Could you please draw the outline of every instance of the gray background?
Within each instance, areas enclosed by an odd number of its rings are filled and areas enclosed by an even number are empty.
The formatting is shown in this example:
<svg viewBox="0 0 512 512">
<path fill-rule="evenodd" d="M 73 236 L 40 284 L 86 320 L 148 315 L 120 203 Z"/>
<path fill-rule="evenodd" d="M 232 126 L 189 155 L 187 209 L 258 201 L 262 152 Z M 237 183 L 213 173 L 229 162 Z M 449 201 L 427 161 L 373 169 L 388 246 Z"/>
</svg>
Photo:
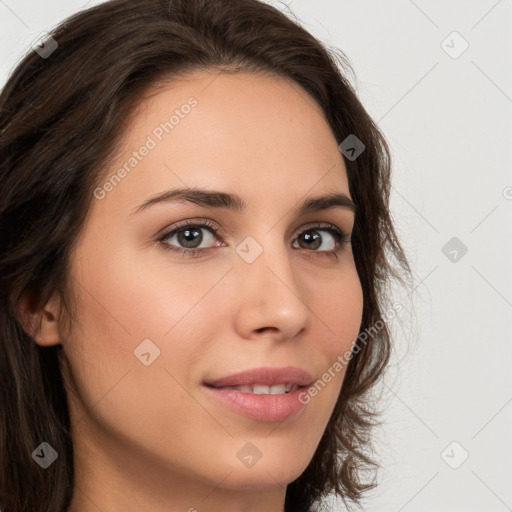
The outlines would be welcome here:
<svg viewBox="0 0 512 512">
<path fill-rule="evenodd" d="M 377 449 L 382 467 L 379 488 L 369 496 L 363 509 L 369 512 L 478 511 L 497 512 L 512 510 L 512 388 L 509 369 L 512 365 L 512 155 L 512 0 L 431 1 L 393 0 L 291 0 L 279 3 L 267 0 L 283 10 L 291 9 L 306 28 L 330 47 L 338 47 L 349 57 L 357 76 L 355 86 L 363 103 L 389 140 L 394 158 L 392 210 L 397 229 L 414 269 L 415 283 L 408 289 L 395 291 L 405 310 L 391 324 L 396 336 L 393 359 L 378 398 L 384 410 L 382 428 L 377 430 Z M 99 1 L 55 0 L 0 0 L 0 72 L 2 86 L 15 63 L 38 37 L 67 16 Z M 345 510 L 339 502 L 332 510 Z"/>
</svg>

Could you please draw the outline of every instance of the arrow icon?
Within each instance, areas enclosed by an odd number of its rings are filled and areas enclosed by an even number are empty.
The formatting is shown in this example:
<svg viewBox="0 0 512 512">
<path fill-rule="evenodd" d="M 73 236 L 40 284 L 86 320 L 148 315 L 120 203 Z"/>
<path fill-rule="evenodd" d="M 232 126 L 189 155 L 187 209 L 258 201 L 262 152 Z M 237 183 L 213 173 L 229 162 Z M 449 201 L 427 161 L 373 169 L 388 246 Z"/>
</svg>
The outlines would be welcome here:
<svg viewBox="0 0 512 512">
<path fill-rule="evenodd" d="M 450 58 L 455 59 L 459 58 L 469 47 L 469 43 L 458 31 L 453 31 L 443 39 L 440 44 L 441 48 L 447 53 Z"/>
<path fill-rule="evenodd" d="M 242 463 L 248 468 L 250 468 L 257 464 L 263 455 L 259 449 L 251 442 L 247 442 L 237 453 L 237 456 Z"/>
<path fill-rule="evenodd" d="M 260 256 L 263 251 L 263 249 L 259 243 L 251 236 L 248 236 L 238 244 L 236 248 L 237 253 L 246 263 L 251 264 Z"/>
<path fill-rule="evenodd" d="M 458 251 L 454 249 L 455 250 L 449 251 L 450 256 L 451 255 L 453 255 L 453 258 L 454 260 L 457 259 L 458 253 Z"/>
<path fill-rule="evenodd" d="M 354 134 L 350 134 L 340 143 L 338 147 L 343 154 L 351 161 L 353 161 L 364 151 L 365 147 L 362 141 Z"/>
<path fill-rule="evenodd" d="M 445 462 L 449 466 L 454 470 L 458 469 L 468 458 L 469 454 L 461 444 L 456 441 L 452 441 L 441 453 L 441 457 Z"/>
<path fill-rule="evenodd" d="M 149 338 L 145 338 L 134 350 L 134 355 L 138 358 L 140 362 L 146 366 L 150 366 L 160 355 L 160 350 L 156 344 L 152 342 Z"/>
<path fill-rule="evenodd" d="M 468 253 L 468 248 L 460 239 L 456 237 L 452 237 L 441 249 L 442 253 L 453 263 L 457 263 Z"/>
<path fill-rule="evenodd" d="M 38 446 L 37 446 L 31 454 L 31 456 L 33 459 L 41 468 L 46 469 L 58 458 L 58 454 L 49 443 L 43 442 Z"/>
</svg>

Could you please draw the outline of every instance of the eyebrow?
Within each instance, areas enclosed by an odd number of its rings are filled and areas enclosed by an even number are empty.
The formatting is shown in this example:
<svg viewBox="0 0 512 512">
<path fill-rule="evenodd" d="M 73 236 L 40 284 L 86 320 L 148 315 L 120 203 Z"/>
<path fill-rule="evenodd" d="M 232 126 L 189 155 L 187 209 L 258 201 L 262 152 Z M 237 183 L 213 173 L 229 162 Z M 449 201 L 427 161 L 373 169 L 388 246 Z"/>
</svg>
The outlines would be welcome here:
<svg viewBox="0 0 512 512">
<path fill-rule="evenodd" d="M 162 203 L 184 201 L 211 208 L 219 208 L 231 210 L 239 213 L 243 213 L 247 210 L 247 205 L 241 197 L 235 193 L 228 193 L 220 191 L 194 188 L 183 188 L 170 190 L 150 198 L 134 209 L 131 216 L 156 204 Z M 309 212 L 313 212 L 335 208 L 345 208 L 350 210 L 355 214 L 357 211 L 357 207 L 353 201 L 344 193 L 332 193 L 326 195 L 308 198 L 301 204 L 292 210 L 298 215 L 303 215 Z"/>
</svg>

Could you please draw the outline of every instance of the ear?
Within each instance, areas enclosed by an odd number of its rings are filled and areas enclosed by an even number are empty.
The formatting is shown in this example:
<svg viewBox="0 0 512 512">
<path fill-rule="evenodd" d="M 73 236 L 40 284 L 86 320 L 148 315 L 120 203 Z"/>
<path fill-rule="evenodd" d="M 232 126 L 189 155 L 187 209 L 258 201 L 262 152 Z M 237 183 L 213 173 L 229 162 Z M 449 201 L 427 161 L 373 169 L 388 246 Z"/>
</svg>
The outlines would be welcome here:
<svg viewBox="0 0 512 512">
<path fill-rule="evenodd" d="M 47 303 L 43 305 L 35 292 L 29 291 L 24 294 L 16 310 L 18 318 L 23 328 L 28 335 L 32 337 L 37 344 L 41 346 L 51 346 L 61 343 L 61 338 L 59 328 L 60 304 L 57 293 L 52 294 Z"/>
</svg>

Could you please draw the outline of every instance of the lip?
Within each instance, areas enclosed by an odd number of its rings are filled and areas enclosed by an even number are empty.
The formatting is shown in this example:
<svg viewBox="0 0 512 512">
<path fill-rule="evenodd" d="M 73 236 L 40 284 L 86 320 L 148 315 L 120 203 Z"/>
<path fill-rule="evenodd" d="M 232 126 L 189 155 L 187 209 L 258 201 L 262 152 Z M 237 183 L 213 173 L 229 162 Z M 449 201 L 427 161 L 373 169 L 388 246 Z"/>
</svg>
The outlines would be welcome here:
<svg viewBox="0 0 512 512">
<path fill-rule="evenodd" d="M 306 370 L 292 366 L 285 367 L 264 367 L 256 368 L 219 378 L 204 380 L 203 386 L 209 395 L 213 397 L 236 412 L 258 421 L 269 422 L 281 422 L 295 415 L 304 408 L 305 404 L 299 400 L 300 395 L 314 382 L 312 375 Z M 295 384 L 299 386 L 296 390 L 283 394 L 255 394 L 238 390 L 219 389 L 230 386 L 254 385 L 256 384 L 271 386 L 279 384 Z"/>
<path fill-rule="evenodd" d="M 227 376 L 219 378 L 205 380 L 203 383 L 207 386 L 217 388 L 230 386 L 253 385 L 258 384 L 270 386 L 284 383 L 287 384 L 296 384 L 299 386 L 309 386 L 314 381 L 312 376 L 307 370 L 292 366 L 285 367 L 261 367 L 243 371 Z"/>
<path fill-rule="evenodd" d="M 212 387 L 207 385 L 203 385 L 206 391 L 213 397 L 236 412 L 258 421 L 267 422 L 281 422 L 295 415 L 304 408 L 305 404 L 299 400 L 300 394 L 306 390 L 308 386 L 302 386 L 293 391 L 285 394 L 256 394 L 235 390 L 229 390 Z"/>
</svg>

